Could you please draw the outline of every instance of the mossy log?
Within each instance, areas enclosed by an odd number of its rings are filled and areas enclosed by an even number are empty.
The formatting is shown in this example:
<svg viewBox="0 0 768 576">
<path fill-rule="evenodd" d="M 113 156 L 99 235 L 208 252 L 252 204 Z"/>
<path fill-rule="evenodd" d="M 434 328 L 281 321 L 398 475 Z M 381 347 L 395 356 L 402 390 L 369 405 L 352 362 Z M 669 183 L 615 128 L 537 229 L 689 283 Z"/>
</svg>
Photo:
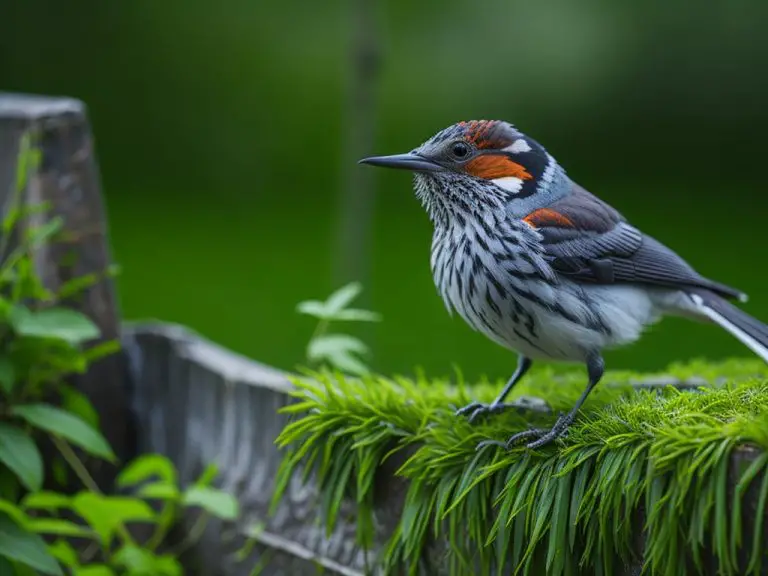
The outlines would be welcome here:
<svg viewBox="0 0 768 576">
<path fill-rule="evenodd" d="M 480 439 L 501 438 L 531 422 L 544 423 L 571 403 L 583 384 L 581 373 L 562 376 L 540 371 L 521 387 L 522 393 L 547 399 L 552 411 L 511 413 L 474 427 L 452 417 L 449 404 L 469 401 L 468 391 L 445 383 L 378 379 L 352 382 L 326 373 L 298 379 L 238 356 L 176 325 L 149 324 L 133 326 L 123 340 L 132 362 L 135 407 L 141 418 L 141 450 L 165 453 L 180 467 L 180 481 L 189 482 L 212 460 L 221 466 L 221 487 L 237 495 L 245 514 L 235 525 L 212 524 L 187 563 L 203 574 L 247 575 L 259 563 L 263 574 L 305 574 L 321 567 L 329 574 L 357 575 L 385 572 L 383 560 L 390 561 L 389 574 L 497 573 L 496 557 L 504 559 L 504 575 L 528 564 L 528 574 L 640 574 L 645 561 L 647 573 L 674 574 L 750 573 L 766 573 L 768 546 L 765 522 L 768 456 L 768 370 L 758 362 L 696 363 L 671 367 L 668 373 L 640 378 L 624 373 L 609 373 L 567 442 L 535 454 L 473 449 Z M 498 383 L 482 383 L 471 390 L 480 399 L 493 397 Z M 256 544 L 241 561 L 234 554 L 251 536 Z M 494 524 L 499 512 L 513 518 L 509 527 Z M 303 482 L 304 462 L 315 455 L 307 482 Z M 277 488 L 274 513 L 268 512 Z M 658 387 L 672 384 L 689 391 Z M 304 447 L 304 457 L 290 458 Z M 284 448 L 274 445 L 279 434 Z"/>
<path fill-rule="evenodd" d="M 54 291 L 67 280 L 91 274 L 103 275 L 111 265 L 107 234 L 107 228 L 93 138 L 84 104 L 76 99 L 0 92 L 0 211 L 4 216 L 15 193 L 17 160 L 21 137 L 30 133 L 41 152 L 41 166 L 29 179 L 22 198 L 29 205 L 50 204 L 50 211 L 29 217 L 28 225 L 39 225 L 39 218 L 63 217 L 64 225 L 61 241 L 37 251 L 36 264 L 46 287 Z M 94 362 L 85 374 L 73 376 L 71 382 L 88 396 L 101 418 L 102 431 L 118 457 L 123 460 L 132 455 L 132 432 L 130 426 L 128 399 L 124 389 L 126 371 L 122 354 L 115 354 Z M 119 338 L 119 316 L 113 282 L 106 277 L 67 305 L 88 315 L 101 329 L 101 338 L 92 344 Z M 98 459 L 88 459 L 87 464 L 94 478 L 102 489 L 110 490 L 116 471 L 115 467 Z"/>
</svg>

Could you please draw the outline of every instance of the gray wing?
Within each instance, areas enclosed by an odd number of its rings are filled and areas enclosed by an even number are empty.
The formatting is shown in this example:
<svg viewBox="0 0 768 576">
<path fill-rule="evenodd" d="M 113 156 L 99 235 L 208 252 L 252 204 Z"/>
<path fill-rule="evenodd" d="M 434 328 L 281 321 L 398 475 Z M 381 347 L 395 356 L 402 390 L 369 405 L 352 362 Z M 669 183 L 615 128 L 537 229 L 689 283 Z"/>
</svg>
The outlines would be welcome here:
<svg viewBox="0 0 768 576">
<path fill-rule="evenodd" d="M 713 291 L 723 297 L 744 299 L 745 295 L 740 291 L 701 276 L 689 264 L 673 251 L 629 224 L 618 212 L 584 189 L 575 185 L 573 193 L 545 209 L 533 213 L 524 219 L 542 234 L 545 256 L 555 271 L 576 281 L 601 284 L 624 283 L 635 283 L 673 288 L 701 288 Z"/>
</svg>

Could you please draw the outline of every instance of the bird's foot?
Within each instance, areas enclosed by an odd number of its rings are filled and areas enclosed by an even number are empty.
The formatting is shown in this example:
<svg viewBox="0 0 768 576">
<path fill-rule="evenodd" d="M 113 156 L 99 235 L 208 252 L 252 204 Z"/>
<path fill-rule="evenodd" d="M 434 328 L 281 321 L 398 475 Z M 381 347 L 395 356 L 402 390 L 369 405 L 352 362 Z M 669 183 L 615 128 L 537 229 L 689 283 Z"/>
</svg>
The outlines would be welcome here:
<svg viewBox="0 0 768 576">
<path fill-rule="evenodd" d="M 470 423 L 475 422 L 478 418 L 503 412 L 510 409 L 514 409 L 520 412 L 531 412 L 545 414 L 550 414 L 551 410 L 548 405 L 544 400 L 538 398 L 526 396 L 521 396 L 508 403 L 500 402 L 495 401 L 489 404 L 488 403 L 472 402 L 465 406 L 455 411 L 455 414 L 461 416 L 467 416 Z"/>
<path fill-rule="evenodd" d="M 516 433 L 505 442 L 493 440 L 488 440 L 478 443 L 477 450 L 487 446 L 498 446 L 503 448 L 509 450 L 527 440 L 533 439 L 524 446 L 529 449 L 537 449 L 550 443 L 567 433 L 567 429 L 573 421 L 575 417 L 575 413 L 570 413 L 561 414 L 553 426 L 549 429 L 533 428 Z"/>
<path fill-rule="evenodd" d="M 511 408 L 517 407 L 517 405 L 511 403 L 493 402 L 489 404 L 477 402 L 472 402 L 467 405 L 457 410 L 454 414 L 461 416 L 468 416 L 468 421 L 472 423 L 481 417 L 500 413 Z"/>
</svg>

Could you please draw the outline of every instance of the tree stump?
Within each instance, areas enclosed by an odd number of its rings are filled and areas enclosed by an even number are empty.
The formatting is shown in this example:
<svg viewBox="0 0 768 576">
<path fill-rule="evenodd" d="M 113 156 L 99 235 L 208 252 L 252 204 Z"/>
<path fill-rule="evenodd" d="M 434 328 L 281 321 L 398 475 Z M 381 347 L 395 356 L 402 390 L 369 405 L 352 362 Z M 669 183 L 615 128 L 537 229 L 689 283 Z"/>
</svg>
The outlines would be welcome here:
<svg viewBox="0 0 768 576">
<path fill-rule="evenodd" d="M 47 247 L 38 253 L 36 264 L 47 288 L 54 290 L 69 279 L 91 273 L 104 273 L 111 263 L 107 237 L 107 225 L 93 140 L 85 105 L 76 99 L 7 93 L 0 92 L 0 209 L 4 215 L 14 194 L 17 161 L 20 139 L 27 131 L 34 131 L 42 154 L 40 169 L 29 180 L 23 198 L 27 204 L 50 203 L 52 215 L 59 215 L 64 219 L 65 242 Z M 102 431 L 121 461 L 133 456 L 132 445 L 134 434 L 130 429 L 129 407 L 125 388 L 126 376 L 124 355 L 117 353 L 95 362 L 85 374 L 72 377 L 71 382 L 90 399 L 100 417 Z M 119 319 L 113 282 L 107 278 L 88 289 L 74 301 L 65 304 L 89 316 L 101 330 L 101 341 L 119 338 Z M 102 490 L 109 491 L 116 473 L 115 467 L 104 462 L 87 459 L 88 467 Z"/>
</svg>

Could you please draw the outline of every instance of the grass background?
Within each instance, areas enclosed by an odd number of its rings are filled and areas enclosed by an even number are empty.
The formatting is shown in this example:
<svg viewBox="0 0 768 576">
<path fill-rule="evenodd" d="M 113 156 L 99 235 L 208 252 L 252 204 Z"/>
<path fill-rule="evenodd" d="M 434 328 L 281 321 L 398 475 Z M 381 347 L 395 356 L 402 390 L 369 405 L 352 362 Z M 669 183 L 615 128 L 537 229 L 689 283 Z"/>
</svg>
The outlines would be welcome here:
<svg viewBox="0 0 768 576">
<path fill-rule="evenodd" d="M 118 286 L 125 318 L 153 317 L 184 323 L 229 348 L 285 369 L 300 363 L 313 323 L 293 312 L 298 300 L 323 297 L 343 283 L 334 274 L 340 191 L 346 171 L 370 169 L 342 163 L 343 133 L 347 120 L 348 44 L 357 27 L 350 4 L 339 2 L 228 2 L 215 9 L 201 0 L 110 2 L 84 0 L 75 6 L 51 0 L 7 0 L 0 11 L 0 89 L 80 97 L 88 104 L 97 142 L 115 257 L 124 270 Z M 601 0 L 530 3 L 493 0 L 480 7 L 457 0 L 433 4 L 391 0 L 375 4 L 383 65 L 374 89 L 376 108 L 374 144 L 359 155 L 407 151 L 444 126 L 466 118 L 504 118 L 545 144 L 578 182 L 614 204 L 636 225 L 676 249 L 703 273 L 750 293 L 748 311 L 768 321 L 765 216 L 768 211 L 764 157 L 768 118 L 768 37 L 761 28 L 768 6 L 759 0 L 721 1 L 703 5 L 686 0 L 624 4 Z M 434 375 L 449 374 L 455 362 L 471 377 L 505 378 L 514 369 L 515 357 L 447 316 L 432 284 L 428 262 L 430 225 L 411 192 L 407 174 L 375 172 L 375 203 L 367 252 L 363 304 L 382 313 L 384 322 L 362 333 L 375 352 L 371 362 L 379 372 L 411 372 L 418 364 Z M 609 368 L 658 369 L 677 358 L 747 356 L 750 352 L 719 330 L 672 319 L 663 323 L 638 345 L 606 355 Z"/>
</svg>

